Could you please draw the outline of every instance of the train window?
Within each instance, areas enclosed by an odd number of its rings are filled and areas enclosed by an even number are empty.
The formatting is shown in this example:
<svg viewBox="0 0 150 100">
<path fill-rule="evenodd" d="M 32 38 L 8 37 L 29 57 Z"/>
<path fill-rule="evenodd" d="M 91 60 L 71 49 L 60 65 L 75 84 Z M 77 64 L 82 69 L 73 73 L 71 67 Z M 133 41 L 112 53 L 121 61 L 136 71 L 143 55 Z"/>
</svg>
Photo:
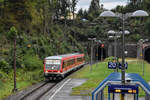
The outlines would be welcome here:
<svg viewBox="0 0 150 100">
<path fill-rule="evenodd" d="M 67 62 L 65 61 L 63 61 L 63 68 L 67 67 Z"/>
<path fill-rule="evenodd" d="M 82 57 L 82 61 L 84 61 L 84 57 Z"/>
<path fill-rule="evenodd" d="M 73 65 L 75 63 L 75 59 L 71 59 L 71 60 L 64 61 L 63 64 L 63 68 L 64 68 L 68 66 Z"/>
<path fill-rule="evenodd" d="M 74 64 L 74 59 L 70 60 L 68 60 L 68 64 L 67 65 L 69 66 Z"/>
<path fill-rule="evenodd" d="M 77 62 L 82 62 L 83 61 L 82 58 L 81 56 L 81 58 L 77 58 Z"/>
</svg>

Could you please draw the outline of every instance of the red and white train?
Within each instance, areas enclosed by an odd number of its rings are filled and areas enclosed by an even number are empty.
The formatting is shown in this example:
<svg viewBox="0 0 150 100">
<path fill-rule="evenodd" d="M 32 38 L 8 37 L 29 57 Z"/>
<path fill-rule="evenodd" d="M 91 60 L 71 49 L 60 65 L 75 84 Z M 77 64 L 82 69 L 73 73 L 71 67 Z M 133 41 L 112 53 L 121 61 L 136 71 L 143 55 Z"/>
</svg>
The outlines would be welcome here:
<svg viewBox="0 0 150 100">
<path fill-rule="evenodd" d="M 84 54 L 75 53 L 73 54 L 69 54 L 54 56 L 46 57 L 44 60 L 44 75 L 46 79 L 53 80 L 58 80 L 65 77 L 65 75 L 72 71 L 77 69 L 85 64 L 84 55 Z"/>
</svg>

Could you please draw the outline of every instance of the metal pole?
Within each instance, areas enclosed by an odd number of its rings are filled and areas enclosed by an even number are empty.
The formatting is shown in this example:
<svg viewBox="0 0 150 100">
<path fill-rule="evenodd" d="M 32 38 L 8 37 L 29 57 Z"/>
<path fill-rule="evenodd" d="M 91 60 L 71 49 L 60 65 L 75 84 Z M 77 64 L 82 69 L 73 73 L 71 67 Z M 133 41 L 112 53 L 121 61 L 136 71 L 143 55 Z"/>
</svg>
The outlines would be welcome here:
<svg viewBox="0 0 150 100">
<path fill-rule="evenodd" d="M 16 92 L 17 91 L 16 84 L 16 38 L 15 36 L 14 43 L 14 87 L 13 92 Z"/>
<path fill-rule="evenodd" d="M 124 14 L 122 14 L 123 25 L 122 28 L 123 26 L 122 35 L 122 44 L 123 42 L 122 49 L 122 84 L 125 84 L 125 65 L 124 67 L 125 61 L 125 57 L 124 53 L 125 49 L 125 39 L 124 26 Z"/>
<path fill-rule="evenodd" d="M 112 100 L 110 98 L 110 93 L 108 93 L 108 100 Z"/>
<path fill-rule="evenodd" d="M 115 94 L 113 92 L 113 96 L 112 100 L 115 100 Z"/>
<path fill-rule="evenodd" d="M 98 40 L 97 42 L 97 55 L 96 53 L 97 58 L 95 59 L 97 59 L 96 64 L 97 67 L 98 65 Z"/>
<path fill-rule="evenodd" d="M 123 22 L 122 26 L 123 24 L 122 29 L 122 84 L 125 84 L 125 65 L 124 67 L 125 61 L 125 57 L 124 53 L 125 49 L 125 38 L 124 34 L 125 36 L 124 30 L 124 26 L 125 16 L 126 15 L 122 14 L 122 24 Z M 122 94 L 121 95 L 121 100 L 124 100 L 124 96 L 126 95 Z"/>
<path fill-rule="evenodd" d="M 115 47 L 114 50 L 115 62 L 116 60 L 116 56 L 117 50 L 116 52 L 117 48 L 117 44 L 116 43 L 117 43 L 116 38 L 117 40 L 116 33 L 114 38 L 115 42 Z"/>
<path fill-rule="evenodd" d="M 92 63 L 93 63 L 92 61 L 93 57 L 92 59 L 93 53 L 93 47 L 92 49 L 93 44 L 93 40 L 91 40 L 91 65 L 90 72 L 92 72 Z"/>
<path fill-rule="evenodd" d="M 115 62 L 117 63 L 117 36 L 115 32 L 115 38 L 114 36 L 115 42 L 115 49 L 114 47 L 115 51 L 114 49 Z M 115 72 L 118 72 L 118 68 L 117 66 Z M 116 64 L 116 65 L 117 65 L 118 64 Z"/>
<path fill-rule="evenodd" d="M 98 44 L 100 43 L 97 43 L 97 62 L 98 60 Z"/>
<path fill-rule="evenodd" d="M 142 49 L 142 61 L 143 59 L 142 63 L 142 67 L 143 77 L 144 75 L 144 56 L 143 45 L 143 41 L 142 43 L 142 47 L 141 45 Z"/>
<path fill-rule="evenodd" d="M 121 95 L 121 100 L 125 100 L 124 97 L 126 95 L 122 94 Z"/>
<path fill-rule="evenodd" d="M 101 47 L 101 62 L 103 59 L 103 47 Z"/>
</svg>

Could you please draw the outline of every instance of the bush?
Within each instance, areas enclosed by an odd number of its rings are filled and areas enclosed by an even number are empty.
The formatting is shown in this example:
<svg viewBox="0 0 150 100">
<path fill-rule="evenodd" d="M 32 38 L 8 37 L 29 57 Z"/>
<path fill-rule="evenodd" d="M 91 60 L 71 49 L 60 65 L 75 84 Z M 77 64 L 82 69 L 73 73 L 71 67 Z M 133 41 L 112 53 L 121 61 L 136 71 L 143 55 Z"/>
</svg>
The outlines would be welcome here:
<svg viewBox="0 0 150 100">
<path fill-rule="evenodd" d="M 3 85 L 3 83 L 0 79 L 0 89 L 2 89 Z"/>
<path fill-rule="evenodd" d="M 32 71 L 42 67 L 43 64 L 41 63 L 44 61 L 40 60 L 40 58 L 38 56 L 34 55 L 25 55 L 24 57 L 24 61 L 23 62 L 25 66 L 26 69 L 30 71 Z"/>
<path fill-rule="evenodd" d="M 107 58 L 104 60 L 107 62 L 112 62 L 116 59 L 112 56 Z"/>
<path fill-rule="evenodd" d="M 10 67 L 8 63 L 8 62 L 3 59 L 1 60 L 0 61 L 0 69 L 4 72 L 9 73 Z"/>
</svg>

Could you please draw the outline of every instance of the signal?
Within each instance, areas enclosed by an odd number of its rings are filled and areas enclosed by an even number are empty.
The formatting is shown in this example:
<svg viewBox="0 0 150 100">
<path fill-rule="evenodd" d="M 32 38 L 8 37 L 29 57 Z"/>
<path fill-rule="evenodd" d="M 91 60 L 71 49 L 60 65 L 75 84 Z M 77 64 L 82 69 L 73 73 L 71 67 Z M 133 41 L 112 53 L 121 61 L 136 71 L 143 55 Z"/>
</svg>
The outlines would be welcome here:
<svg viewBox="0 0 150 100">
<path fill-rule="evenodd" d="M 101 44 L 101 48 L 104 48 L 104 44 Z"/>
</svg>

